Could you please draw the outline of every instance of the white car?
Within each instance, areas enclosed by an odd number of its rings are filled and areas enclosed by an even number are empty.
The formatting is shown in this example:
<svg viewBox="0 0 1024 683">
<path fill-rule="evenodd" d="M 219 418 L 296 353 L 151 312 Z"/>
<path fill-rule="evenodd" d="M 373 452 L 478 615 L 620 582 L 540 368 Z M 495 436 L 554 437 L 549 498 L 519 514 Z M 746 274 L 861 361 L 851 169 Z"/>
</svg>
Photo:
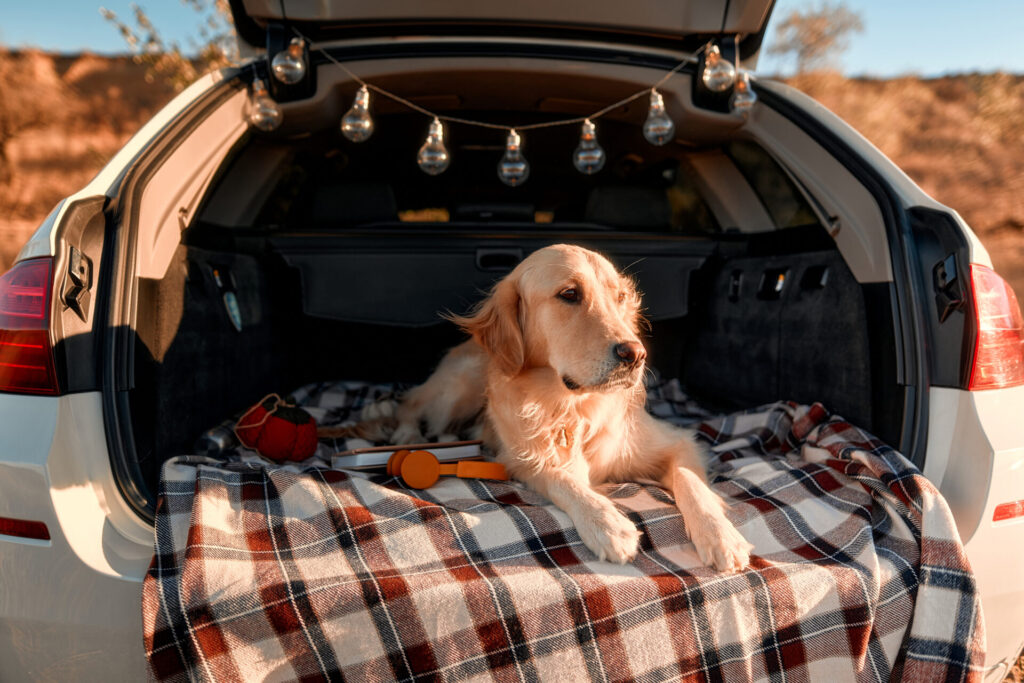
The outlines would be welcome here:
<svg viewBox="0 0 1024 683">
<path fill-rule="evenodd" d="M 1002 677 L 1024 644 L 1024 329 L 1018 304 L 975 235 L 954 211 L 930 198 L 871 144 L 822 106 L 780 83 L 754 78 L 755 102 L 729 100 L 756 62 L 772 0 L 564 3 L 453 0 L 447 3 L 233 0 L 237 28 L 252 58 L 242 66 L 203 77 L 144 126 L 91 183 L 56 206 L 0 281 L 0 680 L 142 680 L 147 674 L 141 635 L 141 581 L 152 558 L 155 493 L 162 461 L 216 440 L 215 427 L 267 393 L 331 378 L 418 382 L 459 335 L 436 312 L 465 309 L 482 290 L 536 247 L 574 241 L 600 250 L 636 274 L 652 325 L 650 357 L 664 376 L 681 376 L 691 394 L 716 409 L 736 409 L 775 400 L 818 401 L 900 449 L 942 491 L 950 506 L 980 587 L 986 625 L 988 676 Z M 433 147 L 420 155 L 434 115 L 517 126 L 529 178 L 518 165 L 499 179 L 496 166 L 509 145 L 508 132 L 441 119 Z M 373 135 L 354 143 L 338 129 L 360 86 L 368 82 Z M 676 130 L 642 135 L 654 85 Z M 589 116 L 604 154 L 602 164 L 573 156 Z M 292 57 L 270 64 L 299 35 Z M 567 119 L 570 125 L 525 128 L 530 124 Z"/>
</svg>

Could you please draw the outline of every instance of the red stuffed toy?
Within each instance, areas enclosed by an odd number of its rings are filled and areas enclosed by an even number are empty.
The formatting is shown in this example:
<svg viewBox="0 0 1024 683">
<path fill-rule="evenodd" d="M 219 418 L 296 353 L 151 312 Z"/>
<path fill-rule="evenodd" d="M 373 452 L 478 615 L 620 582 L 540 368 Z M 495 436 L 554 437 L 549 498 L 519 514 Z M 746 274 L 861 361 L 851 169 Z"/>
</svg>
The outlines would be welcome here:
<svg viewBox="0 0 1024 683">
<path fill-rule="evenodd" d="M 238 421 L 235 427 L 235 434 L 244 445 L 275 461 L 301 461 L 311 456 L 316 450 L 318 444 L 316 422 L 308 412 L 285 401 L 275 394 L 271 394 L 245 413 Z"/>
</svg>

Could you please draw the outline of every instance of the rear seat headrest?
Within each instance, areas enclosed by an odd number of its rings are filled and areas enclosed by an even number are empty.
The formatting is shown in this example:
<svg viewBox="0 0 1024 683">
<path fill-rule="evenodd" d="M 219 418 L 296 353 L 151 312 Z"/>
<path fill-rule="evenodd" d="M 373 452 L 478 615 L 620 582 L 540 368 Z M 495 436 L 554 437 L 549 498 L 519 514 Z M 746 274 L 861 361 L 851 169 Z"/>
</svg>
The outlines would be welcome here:
<svg viewBox="0 0 1024 683">
<path fill-rule="evenodd" d="M 590 193 L 586 204 L 584 216 L 586 221 L 613 226 L 627 230 L 652 230 L 663 231 L 671 223 L 671 210 L 666 191 L 661 188 L 634 186 L 605 186 L 593 188 Z"/>
<path fill-rule="evenodd" d="M 311 204 L 311 221 L 314 228 L 329 228 L 341 225 L 354 225 L 366 223 L 397 220 L 397 207 L 394 193 L 390 185 L 379 183 L 334 183 L 319 186 L 315 189 Z"/>
</svg>

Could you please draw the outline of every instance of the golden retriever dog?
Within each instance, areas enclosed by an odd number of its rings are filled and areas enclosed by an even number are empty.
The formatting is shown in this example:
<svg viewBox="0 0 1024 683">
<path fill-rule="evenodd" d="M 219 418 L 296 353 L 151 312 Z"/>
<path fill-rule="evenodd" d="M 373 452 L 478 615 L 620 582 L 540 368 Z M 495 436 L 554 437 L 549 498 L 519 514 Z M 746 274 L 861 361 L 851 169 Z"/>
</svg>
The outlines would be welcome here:
<svg viewBox="0 0 1024 683">
<path fill-rule="evenodd" d="M 640 298 L 633 284 L 602 255 L 573 245 L 555 245 L 534 252 L 496 285 L 488 297 L 468 316 L 449 316 L 473 338 L 449 351 L 429 380 L 405 394 L 396 411 L 397 426 L 391 438 L 394 443 L 422 442 L 421 425 L 434 437 L 484 414 L 483 437 L 513 477 L 545 496 L 571 517 L 585 545 L 600 558 L 624 564 L 636 556 L 640 534 L 633 523 L 593 487 L 603 483 L 654 479 L 672 493 L 702 563 L 726 572 L 747 566 L 751 547 L 726 517 L 724 501 L 708 487 L 703 455 L 691 432 L 659 420 L 646 412 L 644 377 L 646 351 L 639 338 Z"/>
</svg>

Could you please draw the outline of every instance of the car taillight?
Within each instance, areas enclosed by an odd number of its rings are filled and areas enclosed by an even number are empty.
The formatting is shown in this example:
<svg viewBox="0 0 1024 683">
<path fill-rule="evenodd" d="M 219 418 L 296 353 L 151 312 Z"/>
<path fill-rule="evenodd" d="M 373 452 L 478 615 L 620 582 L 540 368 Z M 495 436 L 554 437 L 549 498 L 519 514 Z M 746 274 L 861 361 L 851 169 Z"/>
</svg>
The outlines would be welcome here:
<svg viewBox="0 0 1024 683">
<path fill-rule="evenodd" d="M 10 518 L 4 517 L 0 517 L 0 534 L 4 535 L 41 540 L 50 540 L 50 534 L 47 527 L 43 522 Z"/>
<path fill-rule="evenodd" d="M 0 392 L 43 394 L 54 395 L 59 393 L 49 333 L 50 301 L 52 258 L 39 258 L 20 262 L 0 278 Z"/>
<path fill-rule="evenodd" d="M 1002 521 L 1015 518 L 1024 517 L 1024 499 L 1012 502 L 1000 504 L 995 507 L 993 517 L 993 521 Z"/>
<path fill-rule="evenodd" d="M 972 390 L 980 390 L 1009 387 L 1024 384 L 1024 320 L 1014 292 L 1005 280 L 988 267 L 971 263 L 971 281 L 977 325 L 977 336 L 968 388 Z"/>
</svg>

